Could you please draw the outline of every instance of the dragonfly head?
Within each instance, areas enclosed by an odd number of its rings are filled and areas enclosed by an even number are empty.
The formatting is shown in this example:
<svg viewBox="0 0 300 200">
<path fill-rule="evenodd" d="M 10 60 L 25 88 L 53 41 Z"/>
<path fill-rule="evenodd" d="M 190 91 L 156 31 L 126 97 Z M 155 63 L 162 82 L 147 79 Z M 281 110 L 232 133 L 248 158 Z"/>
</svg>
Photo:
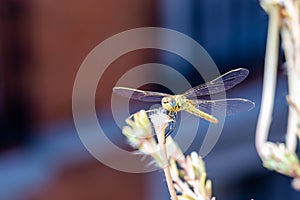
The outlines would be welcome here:
<svg viewBox="0 0 300 200">
<path fill-rule="evenodd" d="M 171 97 L 164 97 L 161 101 L 162 107 L 166 110 L 171 111 L 175 111 L 177 106 L 177 102 L 175 98 Z"/>
</svg>

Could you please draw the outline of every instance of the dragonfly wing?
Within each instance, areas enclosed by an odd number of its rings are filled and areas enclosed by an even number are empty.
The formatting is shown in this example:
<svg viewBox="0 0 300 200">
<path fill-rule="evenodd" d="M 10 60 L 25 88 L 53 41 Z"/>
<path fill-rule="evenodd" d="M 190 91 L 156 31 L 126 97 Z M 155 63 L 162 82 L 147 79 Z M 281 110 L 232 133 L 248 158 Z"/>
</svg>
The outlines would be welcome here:
<svg viewBox="0 0 300 200">
<path fill-rule="evenodd" d="M 249 69 L 239 68 L 238 69 L 232 70 L 213 80 L 204 84 L 202 84 L 193 88 L 192 88 L 184 93 L 184 95 L 188 98 L 196 98 L 197 96 L 201 96 L 219 93 L 227 90 L 233 87 L 241 82 L 246 78 L 249 73 Z"/>
<path fill-rule="evenodd" d="M 234 115 L 239 113 L 242 112 L 251 110 L 255 106 L 254 102 L 251 101 L 246 99 L 240 98 L 232 98 L 228 99 L 210 100 L 190 100 L 195 107 L 200 110 L 209 114 L 213 114 L 212 113 L 213 110 L 215 115 Z"/>
<path fill-rule="evenodd" d="M 122 96 L 136 100 L 148 102 L 160 102 L 162 98 L 166 96 L 171 96 L 168 94 L 162 93 L 150 91 L 146 91 L 135 89 L 124 87 L 114 87 L 112 91 Z"/>
</svg>

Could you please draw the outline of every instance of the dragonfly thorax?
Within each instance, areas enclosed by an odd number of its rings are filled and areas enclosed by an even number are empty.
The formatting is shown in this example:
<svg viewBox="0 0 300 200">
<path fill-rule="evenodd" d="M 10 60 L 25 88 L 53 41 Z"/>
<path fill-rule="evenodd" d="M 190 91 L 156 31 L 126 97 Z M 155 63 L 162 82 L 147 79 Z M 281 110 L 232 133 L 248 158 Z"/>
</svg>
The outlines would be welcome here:
<svg viewBox="0 0 300 200">
<path fill-rule="evenodd" d="M 173 111 L 177 112 L 183 109 L 184 102 L 185 98 L 181 95 L 176 95 L 172 96 L 164 97 L 161 101 L 162 107 L 167 110 L 169 111 Z"/>
</svg>

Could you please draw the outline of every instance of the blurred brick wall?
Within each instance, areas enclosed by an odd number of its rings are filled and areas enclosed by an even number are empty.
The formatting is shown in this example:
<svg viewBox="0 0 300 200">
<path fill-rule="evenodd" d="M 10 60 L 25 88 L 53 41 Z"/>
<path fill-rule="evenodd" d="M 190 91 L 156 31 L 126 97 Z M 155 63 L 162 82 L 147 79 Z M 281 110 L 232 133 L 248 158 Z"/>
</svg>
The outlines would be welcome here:
<svg viewBox="0 0 300 200">
<path fill-rule="evenodd" d="M 109 168 L 95 161 L 91 161 L 86 163 L 72 166 L 67 166 L 60 170 L 59 174 L 52 181 L 45 185 L 27 190 L 22 199 L 27 200 L 141 200 L 148 199 L 144 196 L 147 194 L 145 186 L 143 186 L 144 176 L 139 174 L 131 174 L 119 172 Z"/>
<path fill-rule="evenodd" d="M 32 111 L 28 105 L 30 104 L 29 98 L 28 87 L 26 83 L 29 78 L 25 75 L 31 68 L 31 39 L 32 37 L 29 32 L 28 21 L 29 23 L 29 7 L 25 1 L 15 0 L 2 0 L 0 3 L 0 151 L 8 149 L 24 143 L 28 137 L 31 123 L 31 116 Z"/>
<path fill-rule="evenodd" d="M 29 4 L 30 15 L 24 26 L 24 31 L 28 32 L 31 37 L 32 63 L 24 72 L 24 92 L 31 103 L 31 107 L 35 128 L 44 127 L 48 124 L 58 123 L 65 119 L 72 120 L 71 106 L 72 102 L 72 90 L 76 73 L 84 59 L 91 50 L 102 41 L 111 36 L 125 30 L 145 26 L 155 26 L 155 2 L 151 0 L 142 1 L 138 0 L 121 1 L 97 0 L 32 0 Z M 34 188 L 29 192 L 28 199 L 35 200 L 43 200 L 54 199 L 58 200 L 105 199 L 142 199 L 145 194 L 143 186 L 144 177 L 140 175 L 121 173 L 102 165 L 95 161 L 81 165 L 65 167 L 52 182 L 43 188 Z M 111 80 L 117 80 L 121 73 L 140 63 L 144 63 L 147 58 L 144 53 L 134 53 L 130 56 L 123 58 L 112 64 L 120 69 L 116 71 L 112 70 L 100 81 L 109 82 L 105 92 L 109 94 L 112 84 Z M 102 103 L 100 107 L 110 104 L 108 100 L 103 93 L 97 92 L 97 101 Z"/>
<path fill-rule="evenodd" d="M 155 1 L 149 0 L 142 1 L 138 0 L 133 0 L 125 1 L 119 0 L 115 1 L 103 0 L 66 0 L 62 1 L 54 0 L 31 0 L 31 16 L 28 24 L 33 40 L 33 66 L 26 72 L 28 79 L 26 93 L 30 95 L 36 125 L 40 126 L 63 119 L 71 118 L 71 99 L 73 83 L 78 69 L 83 60 L 92 49 L 102 41 L 111 36 L 125 30 L 138 27 L 147 26 L 155 26 Z M 143 63 L 144 57 L 140 54 L 136 54 L 125 59 L 117 63 L 119 68 L 125 69 L 137 65 L 134 63 Z M 118 79 L 114 73 L 111 73 L 104 77 L 106 81 Z M 97 92 L 97 102 L 110 103 L 107 99 L 103 100 L 101 94 Z M 111 87 L 106 89 L 111 91 Z"/>
</svg>

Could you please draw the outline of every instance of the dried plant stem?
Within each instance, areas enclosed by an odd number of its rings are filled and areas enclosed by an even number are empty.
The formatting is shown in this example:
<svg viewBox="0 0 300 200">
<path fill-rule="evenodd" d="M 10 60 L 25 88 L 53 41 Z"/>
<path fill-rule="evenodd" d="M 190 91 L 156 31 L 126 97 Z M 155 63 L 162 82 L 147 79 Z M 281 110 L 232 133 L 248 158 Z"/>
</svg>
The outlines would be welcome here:
<svg viewBox="0 0 300 200">
<path fill-rule="evenodd" d="M 278 60 L 279 38 L 280 15 L 279 11 L 280 11 L 278 6 L 272 6 L 269 10 L 269 20 L 268 31 L 266 52 L 265 65 L 263 84 L 262 96 L 262 100 L 261 105 L 256 132 L 256 147 L 259 155 L 261 156 L 262 154 L 261 150 L 263 145 L 267 140 L 270 126 L 272 118 L 272 114 L 274 102 L 276 82 L 277 70 Z"/>
<path fill-rule="evenodd" d="M 139 152 L 149 155 L 155 160 L 160 168 L 163 169 L 166 179 L 169 192 L 172 200 L 215 200 L 215 197 L 212 197 L 212 184 L 211 180 L 207 179 L 206 176 L 205 164 L 201 157 L 196 152 L 192 152 L 190 155 L 184 156 L 183 152 L 170 136 L 165 139 L 165 131 L 170 122 L 175 122 L 166 114 L 165 110 L 157 109 L 149 115 L 148 116 L 147 111 L 141 110 L 125 120 L 128 126 L 123 127 L 122 132 L 127 138 L 131 145 L 139 150 Z M 157 135 L 157 140 L 152 136 Z"/>
<path fill-rule="evenodd" d="M 290 107 L 288 119 L 288 123 L 286 141 L 287 147 L 291 152 L 295 151 L 297 143 L 297 132 L 299 135 L 299 126 L 300 116 L 298 111 L 300 106 L 300 95 L 299 91 L 300 85 L 300 28 L 300 18 L 299 20 L 300 12 L 300 8 L 299 1 L 293 1 L 289 0 L 291 1 L 286 1 L 286 4 L 289 5 L 289 13 L 282 29 L 282 36 L 283 46 L 285 53 L 287 64 L 288 81 L 289 89 L 289 101 Z"/>
<path fill-rule="evenodd" d="M 291 109 L 294 110 L 295 113 L 296 111 L 297 119 L 295 126 L 296 124 L 296 133 L 298 133 L 298 135 L 297 135 L 300 141 L 300 108 L 296 106 L 298 105 L 294 104 L 296 103 L 292 101 L 289 96 L 286 96 L 287 101 L 289 104 Z"/>
<path fill-rule="evenodd" d="M 166 179 L 169 192 L 172 200 L 178 200 L 177 196 L 173 183 L 170 170 L 170 166 L 167 153 L 165 136 L 164 132 L 166 127 L 162 128 L 160 133 L 157 134 L 157 137 L 160 149 L 161 154 L 162 166 Z M 166 123 L 165 126 L 167 125 Z"/>
</svg>

